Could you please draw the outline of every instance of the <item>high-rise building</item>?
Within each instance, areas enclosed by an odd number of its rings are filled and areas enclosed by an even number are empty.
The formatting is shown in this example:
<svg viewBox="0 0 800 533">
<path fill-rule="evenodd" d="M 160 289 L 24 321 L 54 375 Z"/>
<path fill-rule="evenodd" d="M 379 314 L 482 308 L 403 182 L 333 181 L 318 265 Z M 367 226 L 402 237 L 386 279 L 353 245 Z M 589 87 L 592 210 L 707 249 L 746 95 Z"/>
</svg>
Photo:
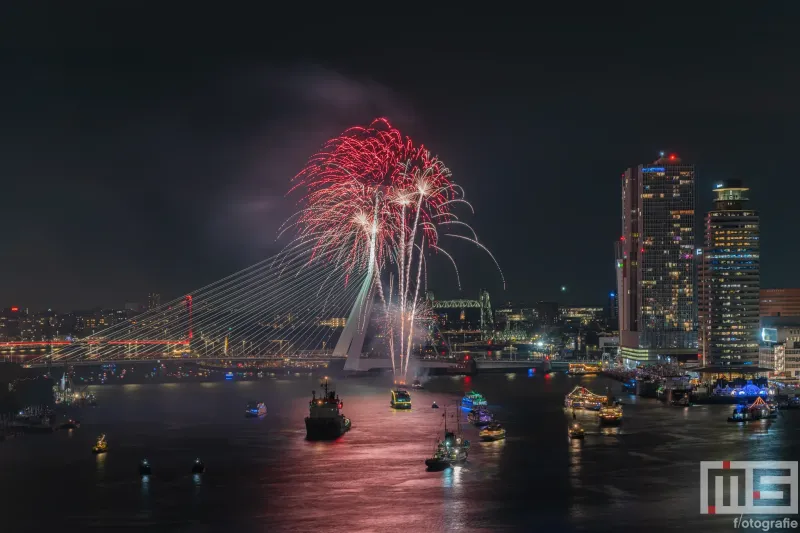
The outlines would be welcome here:
<svg viewBox="0 0 800 533">
<path fill-rule="evenodd" d="M 148 293 L 148 310 L 152 310 L 158 308 L 160 305 L 160 293 Z"/>
<path fill-rule="evenodd" d="M 685 164 L 675 155 L 663 155 L 651 164 L 628 169 L 622 176 L 622 235 L 615 249 L 618 285 L 617 294 L 619 305 L 620 353 L 627 364 L 663 362 L 697 357 L 694 244 L 695 246 L 695 165 Z"/>
<path fill-rule="evenodd" d="M 705 245 L 703 249 L 699 279 L 700 301 L 700 342 L 705 365 L 717 365 L 758 364 L 759 346 L 760 271 L 759 266 L 759 213 L 746 207 L 748 188 L 743 187 L 740 181 L 733 180 L 715 185 L 714 209 L 707 214 L 705 220 Z"/>
</svg>

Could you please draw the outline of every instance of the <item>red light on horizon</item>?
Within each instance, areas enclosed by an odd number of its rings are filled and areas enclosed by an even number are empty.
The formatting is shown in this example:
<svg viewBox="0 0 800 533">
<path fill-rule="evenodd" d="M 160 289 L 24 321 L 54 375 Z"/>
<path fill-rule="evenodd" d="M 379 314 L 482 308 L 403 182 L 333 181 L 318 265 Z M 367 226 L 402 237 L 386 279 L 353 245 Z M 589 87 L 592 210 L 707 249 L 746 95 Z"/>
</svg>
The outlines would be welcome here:
<svg viewBox="0 0 800 533">
<path fill-rule="evenodd" d="M 14 312 L 18 312 L 19 310 L 19 308 L 17 307 L 11 307 L 11 311 Z"/>
<path fill-rule="evenodd" d="M 675 154 L 671 154 L 669 157 L 670 160 L 674 160 L 676 159 L 676 155 Z"/>
</svg>

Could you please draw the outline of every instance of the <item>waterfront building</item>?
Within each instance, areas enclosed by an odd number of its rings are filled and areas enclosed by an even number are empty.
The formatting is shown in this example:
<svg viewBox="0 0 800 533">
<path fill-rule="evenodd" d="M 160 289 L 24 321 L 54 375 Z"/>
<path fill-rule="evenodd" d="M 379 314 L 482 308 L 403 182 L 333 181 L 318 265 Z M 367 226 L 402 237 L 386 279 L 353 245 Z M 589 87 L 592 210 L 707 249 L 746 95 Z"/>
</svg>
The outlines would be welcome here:
<svg viewBox="0 0 800 533">
<path fill-rule="evenodd" d="M 700 262 L 699 283 L 700 301 L 699 312 L 701 348 L 705 365 L 730 366 L 759 363 L 759 311 L 760 289 L 759 246 L 759 213 L 747 207 L 747 189 L 737 179 L 715 185 L 714 209 L 705 216 L 705 244 Z"/>
<path fill-rule="evenodd" d="M 651 164 L 630 168 L 622 174 L 622 235 L 615 247 L 620 338 L 620 354 L 626 364 L 654 363 L 697 358 L 695 279 L 695 165 L 683 163 L 676 155 L 663 155 Z"/>
</svg>

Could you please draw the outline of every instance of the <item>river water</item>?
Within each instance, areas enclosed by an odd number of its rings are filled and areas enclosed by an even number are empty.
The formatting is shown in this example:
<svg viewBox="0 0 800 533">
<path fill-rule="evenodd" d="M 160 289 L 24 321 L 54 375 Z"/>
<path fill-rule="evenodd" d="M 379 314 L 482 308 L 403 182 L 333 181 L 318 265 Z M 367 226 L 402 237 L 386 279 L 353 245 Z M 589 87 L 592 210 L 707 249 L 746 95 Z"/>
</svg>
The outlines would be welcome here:
<svg viewBox="0 0 800 533">
<path fill-rule="evenodd" d="M 389 382 L 381 378 L 343 379 L 334 382 L 344 402 L 343 412 L 353 420 L 353 430 L 334 443 L 306 442 L 303 420 L 312 389 L 319 389 L 318 379 L 308 376 L 267 377 L 259 381 L 108 386 L 93 387 L 100 405 L 81 411 L 82 428 L 48 435 L 29 435 L 0 444 L 2 531 L 117 529 L 160 531 L 549 531 L 627 531 L 637 528 L 730 531 L 733 517 L 699 515 L 699 460 L 796 460 L 800 454 L 800 411 L 786 411 L 776 420 L 740 425 L 725 422 L 730 406 L 669 407 L 654 400 L 623 396 L 625 419 L 621 428 L 602 429 L 590 414 L 577 414 L 588 431 L 584 441 L 570 441 L 565 433 L 573 417 L 563 409 L 563 395 L 580 383 L 601 394 L 608 385 L 619 396 L 619 384 L 600 377 L 501 375 L 434 378 L 427 382 L 425 390 L 412 392 L 413 409 L 405 412 L 389 409 Z M 431 409 L 431 402 L 452 406 L 471 388 L 483 393 L 509 433 L 506 441 L 482 444 L 462 413 L 466 436 L 474 443 L 466 466 L 442 472 L 426 472 L 424 463 L 441 431 L 443 409 Z M 244 419 L 243 408 L 250 398 L 266 401 L 269 412 L 264 419 Z M 99 432 L 108 434 L 109 453 L 95 457 L 89 450 Z M 143 482 L 136 467 L 143 457 L 153 465 L 153 475 Z M 197 456 L 208 466 L 204 476 L 192 476 L 189 468 Z"/>
</svg>

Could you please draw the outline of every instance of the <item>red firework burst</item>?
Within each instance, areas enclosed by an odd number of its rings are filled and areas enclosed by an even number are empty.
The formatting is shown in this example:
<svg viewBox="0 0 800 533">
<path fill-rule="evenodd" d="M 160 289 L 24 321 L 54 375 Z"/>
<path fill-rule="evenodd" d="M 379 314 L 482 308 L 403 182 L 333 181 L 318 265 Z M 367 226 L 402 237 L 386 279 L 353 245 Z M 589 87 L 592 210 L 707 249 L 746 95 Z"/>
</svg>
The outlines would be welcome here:
<svg viewBox="0 0 800 533">
<path fill-rule="evenodd" d="M 406 248 L 417 245 L 419 236 L 429 246 L 436 247 L 439 240 L 436 225 L 455 219 L 448 208 L 457 197 L 456 188 L 450 180 L 451 172 L 422 145 L 415 147 L 410 138 L 404 136 L 385 119 L 377 119 L 367 127 L 354 127 L 326 143 L 295 178 L 294 190 L 302 187 L 306 191 L 303 201 L 305 205 L 297 220 L 302 240 L 314 243 L 314 256 L 337 262 L 349 270 L 366 267 L 372 256 L 378 270 L 388 261 L 399 261 L 398 256 L 406 253 Z"/>
</svg>

